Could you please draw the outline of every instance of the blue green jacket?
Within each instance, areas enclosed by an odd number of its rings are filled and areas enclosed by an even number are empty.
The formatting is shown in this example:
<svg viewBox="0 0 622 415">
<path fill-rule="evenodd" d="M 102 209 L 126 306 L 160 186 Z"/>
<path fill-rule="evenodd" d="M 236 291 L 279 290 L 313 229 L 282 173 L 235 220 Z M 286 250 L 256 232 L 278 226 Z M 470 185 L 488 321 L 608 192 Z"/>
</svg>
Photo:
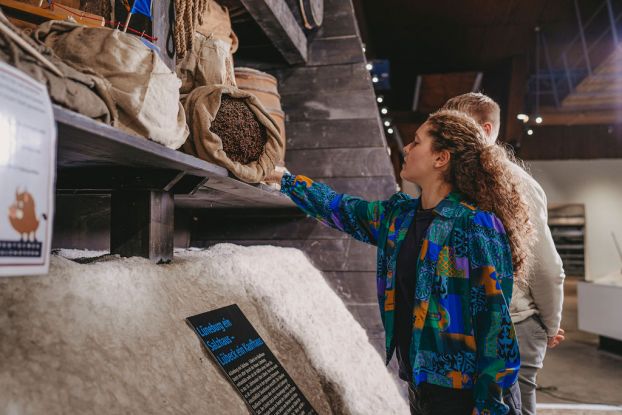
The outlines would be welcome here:
<svg viewBox="0 0 622 415">
<path fill-rule="evenodd" d="M 513 268 L 509 242 L 503 226 L 498 218 L 467 203 L 459 193 L 451 193 L 434 208 L 436 215 L 428 230 L 418 257 L 410 358 L 413 368 L 413 383 L 417 385 L 424 382 L 455 389 L 473 389 L 476 406 L 472 414 L 506 414 L 509 409 L 502 401 L 502 392 L 516 381 L 520 365 L 519 350 L 509 311 L 513 282 Z M 281 183 L 281 191 L 292 199 L 304 212 L 329 226 L 347 233 L 359 240 L 377 246 L 377 295 L 386 338 L 386 362 L 390 361 L 394 351 L 395 274 L 398 252 L 416 212 L 420 200 L 398 192 L 388 200 L 370 202 L 344 194 L 339 194 L 326 185 L 314 181 L 304 176 L 285 174 Z"/>
</svg>

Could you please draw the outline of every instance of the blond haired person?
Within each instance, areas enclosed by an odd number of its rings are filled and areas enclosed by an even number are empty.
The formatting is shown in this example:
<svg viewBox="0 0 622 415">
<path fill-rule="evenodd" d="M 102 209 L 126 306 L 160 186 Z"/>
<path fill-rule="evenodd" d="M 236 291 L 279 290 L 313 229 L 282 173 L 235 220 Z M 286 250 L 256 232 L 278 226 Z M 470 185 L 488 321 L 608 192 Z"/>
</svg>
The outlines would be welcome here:
<svg viewBox="0 0 622 415">
<path fill-rule="evenodd" d="M 510 307 L 512 318 L 518 338 L 521 357 L 521 366 L 519 374 L 519 382 L 522 404 L 523 415 L 536 415 L 536 378 L 538 370 L 542 368 L 547 346 L 554 349 L 564 338 L 564 331 L 560 328 L 563 298 L 563 284 L 565 276 L 561 259 L 556 250 L 547 222 L 547 198 L 541 186 L 519 165 L 511 163 L 512 171 L 522 183 L 530 210 L 530 218 L 535 230 L 533 245 L 534 262 L 527 279 L 527 286 L 515 286 Z M 489 144 L 495 144 L 499 133 L 500 125 L 500 109 L 497 103 L 489 97 L 480 93 L 468 93 L 449 99 L 442 109 L 457 110 L 467 114 L 477 121 L 484 130 Z"/>
</svg>

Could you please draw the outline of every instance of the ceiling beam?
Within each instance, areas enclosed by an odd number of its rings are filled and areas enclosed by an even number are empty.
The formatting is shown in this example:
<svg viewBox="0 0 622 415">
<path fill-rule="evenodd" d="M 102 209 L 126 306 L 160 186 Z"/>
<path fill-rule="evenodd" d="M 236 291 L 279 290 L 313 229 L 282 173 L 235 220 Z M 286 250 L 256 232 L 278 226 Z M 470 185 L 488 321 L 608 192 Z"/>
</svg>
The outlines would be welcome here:
<svg viewBox="0 0 622 415">
<path fill-rule="evenodd" d="M 622 158 L 622 124 L 612 125 L 579 125 L 567 126 L 557 125 L 543 126 L 534 129 L 534 133 L 530 136 L 526 135 L 521 139 L 517 154 L 521 158 L 526 160 L 579 159 Z"/>
<path fill-rule="evenodd" d="M 605 125 L 622 123 L 622 107 L 617 108 L 603 109 L 597 110 L 587 109 L 565 110 L 559 110 L 552 108 L 542 108 L 540 114 L 543 120 L 541 126 L 548 126 L 563 125 L 567 126 L 578 125 Z M 534 126 L 539 126 L 535 122 L 534 117 L 531 117 L 528 124 Z"/>
<path fill-rule="evenodd" d="M 250 14 L 262 30 L 289 64 L 293 65 L 306 63 L 308 58 L 307 43 L 307 39 L 305 34 L 293 15 L 291 10 L 286 2 L 282 0 L 265 0 L 261 1 L 253 0 L 240 0 L 240 2 Z"/>
</svg>

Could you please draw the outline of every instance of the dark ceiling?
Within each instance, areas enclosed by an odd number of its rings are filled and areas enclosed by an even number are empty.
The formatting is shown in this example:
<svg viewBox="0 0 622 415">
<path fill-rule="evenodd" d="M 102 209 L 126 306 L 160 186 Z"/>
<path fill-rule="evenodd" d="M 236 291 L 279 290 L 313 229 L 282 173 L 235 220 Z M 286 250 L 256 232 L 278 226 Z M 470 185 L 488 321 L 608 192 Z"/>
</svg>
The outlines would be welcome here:
<svg viewBox="0 0 622 415">
<path fill-rule="evenodd" d="M 415 81 L 417 74 L 455 72 L 476 70 L 484 72 L 482 90 L 501 102 L 507 102 L 513 59 L 524 59 L 529 72 L 532 68 L 536 36 L 533 28 L 540 26 L 547 37 L 552 56 L 578 33 L 574 1 L 570 0 L 409 0 L 353 0 L 356 10 L 362 37 L 367 46 L 367 58 L 389 59 L 391 67 L 391 105 L 397 110 L 408 110 L 412 103 Z M 605 0 L 577 0 L 585 20 Z"/>
</svg>

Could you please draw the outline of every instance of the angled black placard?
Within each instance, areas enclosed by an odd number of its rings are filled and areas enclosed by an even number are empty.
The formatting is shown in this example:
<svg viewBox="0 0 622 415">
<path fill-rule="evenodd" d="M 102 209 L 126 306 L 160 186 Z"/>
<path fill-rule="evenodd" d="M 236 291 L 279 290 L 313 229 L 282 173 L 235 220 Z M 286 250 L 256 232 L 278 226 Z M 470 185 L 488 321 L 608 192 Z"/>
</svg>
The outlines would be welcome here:
<svg viewBox="0 0 622 415">
<path fill-rule="evenodd" d="M 228 306 L 186 318 L 187 322 L 192 326 L 208 351 L 241 395 L 253 414 L 262 415 L 281 415 L 288 414 L 313 415 L 317 413 L 279 362 L 237 305 Z"/>
</svg>

